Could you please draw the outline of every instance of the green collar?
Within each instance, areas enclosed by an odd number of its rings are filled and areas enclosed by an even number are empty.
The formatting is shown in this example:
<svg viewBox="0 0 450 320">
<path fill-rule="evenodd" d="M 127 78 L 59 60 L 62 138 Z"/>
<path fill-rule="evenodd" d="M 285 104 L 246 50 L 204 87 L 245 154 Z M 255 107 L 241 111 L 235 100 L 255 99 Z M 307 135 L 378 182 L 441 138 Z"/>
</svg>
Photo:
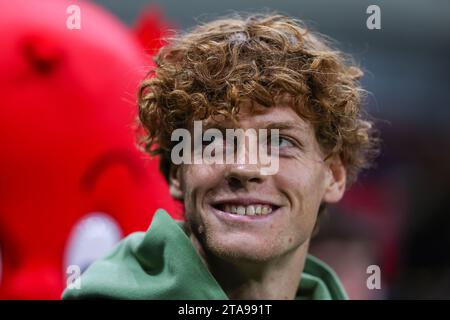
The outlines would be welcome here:
<svg viewBox="0 0 450 320">
<path fill-rule="evenodd" d="M 66 289 L 63 294 L 63 299 L 104 298 L 121 299 L 228 299 L 225 293 L 200 258 L 190 240 L 182 229 L 181 224 L 172 219 L 166 211 L 161 209 L 156 212 L 150 227 L 146 233 L 140 232 L 133 233 L 120 242 L 113 252 L 92 264 L 81 276 L 81 289 Z M 347 299 L 347 295 L 334 272 L 326 265 L 318 259 L 308 255 L 296 299 Z"/>
</svg>

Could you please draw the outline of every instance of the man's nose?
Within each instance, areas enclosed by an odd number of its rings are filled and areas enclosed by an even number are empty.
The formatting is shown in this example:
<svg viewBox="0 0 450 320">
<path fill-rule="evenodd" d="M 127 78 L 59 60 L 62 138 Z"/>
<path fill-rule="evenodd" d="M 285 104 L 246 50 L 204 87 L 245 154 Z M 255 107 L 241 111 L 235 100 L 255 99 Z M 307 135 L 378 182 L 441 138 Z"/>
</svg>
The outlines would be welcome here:
<svg viewBox="0 0 450 320">
<path fill-rule="evenodd" d="M 235 145 L 234 153 L 233 157 L 235 162 L 227 164 L 225 177 L 231 187 L 246 187 L 250 182 L 259 183 L 264 182 L 265 176 L 261 174 L 261 165 L 258 155 L 258 150 L 255 145 L 257 138 L 253 137 L 256 140 L 252 142 L 250 138 L 244 137 L 245 138 Z"/>
<path fill-rule="evenodd" d="M 245 187 L 249 185 L 247 184 L 254 183 L 262 183 L 265 179 L 266 176 L 262 175 L 260 171 L 260 167 L 256 164 L 232 164 L 234 165 L 229 165 L 225 174 L 225 178 L 232 187 Z"/>
</svg>

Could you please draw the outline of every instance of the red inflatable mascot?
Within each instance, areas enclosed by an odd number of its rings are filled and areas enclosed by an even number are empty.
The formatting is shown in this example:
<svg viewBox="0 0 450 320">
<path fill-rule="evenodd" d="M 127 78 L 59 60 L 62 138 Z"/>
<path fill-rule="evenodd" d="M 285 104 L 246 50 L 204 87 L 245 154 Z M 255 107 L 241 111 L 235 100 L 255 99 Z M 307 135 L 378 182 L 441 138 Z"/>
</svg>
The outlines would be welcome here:
<svg viewBox="0 0 450 320">
<path fill-rule="evenodd" d="M 157 160 L 148 161 L 136 148 L 132 126 L 135 115 L 135 94 L 138 83 L 150 62 L 142 57 L 144 51 L 131 32 L 110 15 L 91 3 L 76 1 L 77 5 L 62 0 L 32 1 L 19 0 L 0 3 L 0 147 L 0 299 L 59 299 L 72 265 L 82 270 L 95 259 L 109 250 L 120 238 L 133 231 L 147 229 L 155 210 L 162 206 L 177 217 L 177 205 L 170 199 L 166 183 L 159 174 Z"/>
</svg>

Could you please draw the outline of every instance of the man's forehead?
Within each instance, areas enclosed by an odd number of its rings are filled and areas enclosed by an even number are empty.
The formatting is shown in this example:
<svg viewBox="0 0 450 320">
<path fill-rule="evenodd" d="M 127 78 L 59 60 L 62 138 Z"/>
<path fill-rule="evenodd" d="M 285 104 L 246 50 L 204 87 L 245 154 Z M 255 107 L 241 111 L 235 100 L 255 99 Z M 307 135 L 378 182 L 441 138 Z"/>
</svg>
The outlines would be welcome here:
<svg viewBox="0 0 450 320">
<path fill-rule="evenodd" d="M 235 120 L 230 117 L 220 115 L 206 119 L 203 123 L 205 128 L 252 128 L 257 129 L 261 128 L 272 129 L 290 129 L 304 131 L 308 131 L 310 128 L 310 123 L 301 118 L 289 104 L 278 103 L 270 107 L 265 107 L 256 105 L 252 106 L 245 104 L 240 105 L 240 108 Z"/>
</svg>

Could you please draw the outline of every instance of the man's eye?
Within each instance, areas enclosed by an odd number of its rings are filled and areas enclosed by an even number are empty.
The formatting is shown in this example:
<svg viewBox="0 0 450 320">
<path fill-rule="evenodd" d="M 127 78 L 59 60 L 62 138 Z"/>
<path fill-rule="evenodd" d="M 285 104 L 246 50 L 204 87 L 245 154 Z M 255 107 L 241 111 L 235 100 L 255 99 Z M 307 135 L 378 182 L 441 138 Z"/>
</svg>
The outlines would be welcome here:
<svg viewBox="0 0 450 320">
<path fill-rule="evenodd" d="M 285 137 L 279 136 L 276 142 L 275 148 L 276 147 L 280 148 L 293 147 L 294 145 L 294 143 L 289 139 Z M 271 144 L 272 140 L 272 139 L 270 139 L 269 141 Z"/>
<path fill-rule="evenodd" d="M 279 147 L 291 147 L 295 145 L 288 139 L 283 137 L 280 137 L 279 140 Z"/>
</svg>

